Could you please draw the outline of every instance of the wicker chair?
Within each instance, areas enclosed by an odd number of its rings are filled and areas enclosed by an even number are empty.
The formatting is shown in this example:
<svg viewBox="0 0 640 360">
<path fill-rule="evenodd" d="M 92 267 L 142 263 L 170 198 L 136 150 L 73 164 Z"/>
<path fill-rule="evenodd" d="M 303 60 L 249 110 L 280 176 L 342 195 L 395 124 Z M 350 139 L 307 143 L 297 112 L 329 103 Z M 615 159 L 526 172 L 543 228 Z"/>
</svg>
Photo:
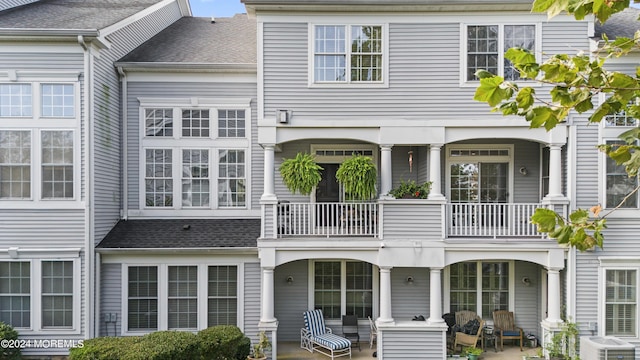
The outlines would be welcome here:
<svg viewBox="0 0 640 360">
<path fill-rule="evenodd" d="M 504 310 L 497 310 L 493 312 L 494 330 L 497 337 L 499 338 L 501 351 L 503 351 L 504 347 L 504 340 L 519 340 L 520 344 L 520 350 L 523 351 L 523 329 L 515 326 L 514 313 L 510 311 Z"/>
</svg>

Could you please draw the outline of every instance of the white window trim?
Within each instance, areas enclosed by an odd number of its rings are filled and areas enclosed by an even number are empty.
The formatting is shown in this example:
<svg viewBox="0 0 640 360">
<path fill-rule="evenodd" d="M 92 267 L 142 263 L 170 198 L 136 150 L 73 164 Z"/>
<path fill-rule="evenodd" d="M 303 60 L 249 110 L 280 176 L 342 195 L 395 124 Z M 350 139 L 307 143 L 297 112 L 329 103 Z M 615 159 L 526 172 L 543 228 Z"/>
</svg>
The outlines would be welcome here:
<svg viewBox="0 0 640 360">
<path fill-rule="evenodd" d="M 619 204 L 607 204 L 607 170 L 606 163 L 609 157 L 603 152 L 599 152 L 599 162 L 600 184 L 599 189 L 600 199 L 600 204 L 603 204 L 605 210 L 611 210 Z M 620 208 L 610 214 L 609 217 L 614 218 L 637 218 L 637 211 L 640 207 L 640 193 L 636 193 L 637 202 L 638 206 L 630 208 Z M 601 144 L 605 144 L 610 141 L 623 141 L 617 137 L 601 137 Z M 621 133 L 623 132 L 621 127 L 607 127 L 607 129 L 615 129 Z M 640 185 L 640 177 L 638 180 Z"/>
<path fill-rule="evenodd" d="M 492 315 L 483 316 L 482 311 L 482 263 L 494 263 L 507 262 L 509 267 L 509 310 L 512 311 L 515 309 L 515 261 L 511 260 L 473 260 L 467 262 L 472 262 L 476 263 L 478 275 L 476 281 L 476 292 L 478 293 L 476 306 L 478 315 L 487 319 L 491 319 Z M 444 295 L 443 293 L 444 305 L 443 310 L 448 313 L 451 305 L 450 293 L 451 291 L 450 280 L 450 266 L 446 266 L 444 269 Z"/>
<path fill-rule="evenodd" d="M 336 18 L 319 21 L 310 21 L 308 24 L 308 62 L 308 88 L 389 88 L 389 24 L 377 21 L 371 21 L 345 22 L 344 19 Z M 382 69 L 382 81 L 370 82 L 351 82 L 350 77 L 350 61 L 349 57 L 350 51 L 351 26 L 380 26 L 382 29 L 382 62 L 383 60 Z M 315 77 L 315 26 L 330 25 L 345 26 L 346 30 L 346 58 L 346 80 L 343 82 L 316 82 Z"/>
<path fill-rule="evenodd" d="M 520 22 L 485 21 L 460 23 L 460 71 L 459 75 L 460 83 L 460 87 L 478 87 L 479 80 L 466 80 L 467 66 L 467 26 L 488 26 L 495 25 L 499 26 L 498 39 L 498 74 L 493 75 L 504 76 L 504 53 L 509 49 L 504 49 L 504 26 L 519 25 L 531 25 L 535 26 L 535 35 L 536 33 L 534 54 L 538 63 L 542 60 L 542 23 L 537 21 L 528 21 L 524 20 Z M 539 87 L 543 84 L 530 80 L 526 81 L 517 79 L 516 83 L 532 87 Z"/>
<path fill-rule="evenodd" d="M 28 328 L 15 328 L 22 335 L 74 335 L 81 334 L 81 319 L 83 312 L 81 308 L 81 262 L 79 256 L 67 257 L 66 252 L 61 252 L 59 257 L 48 257 L 38 258 L 26 256 L 21 256 L 14 258 L 2 256 L 0 261 L 7 262 L 30 262 L 30 280 L 31 290 L 30 294 L 31 304 L 31 326 Z M 41 265 L 43 261 L 71 261 L 73 264 L 73 324 L 71 328 L 42 328 L 42 267 Z"/>
<path fill-rule="evenodd" d="M 446 164 L 445 177 L 446 195 L 448 199 L 451 199 L 451 164 L 467 162 L 508 162 L 508 172 L 509 176 L 508 183 L 508 196 L 507 203 L 513 202 L 514 190 L 514 144 L 449 144 L 445 146 L 445 154 Z M 506 156 L 474 156 L 464 157 L 466 156 L 451 157 L 450 152 L 455 149 L 477 149 L 484 150 L 488 149 L 492 150 L 505 149 L 509 150 L 508 160 Z"/>
<path fill-rule="evenodd" d="M 341 264 L 341 314 L 344 315 L 346 311 L 346 262 L 357 262 L 361 260 L 342 259 L 344 260 L 332 259 L 320 259 L 316 260 L 312 260 L 308 262 L 308 309 L 315 309 L 315 262 L 340 262 Z M 374 264 L 362 261 L 372 266 L 372 319 L 377 318 L 379 313 L 379 268 Z M 326 325 L 337 325 L 341 324 L 341 319 L 325 319 Z M 358 319 L 362 321 L 366 319 Z"/>
<path fill-rule="evenodd" d="M 121 336 L 137 336 L 157 331 L 166 330 L 188 331 L 201 330 L 208 328 L 208 266 L 236 266 L 237 270 L 237 325 L 243 332 L 244 316 L 244 292 L 240 290 L 244 288 L 244 263 L 240 261 L 235 262 L 222 260 L 218 263 L 210 263 L 205 260 L 195 259 L 184 259 L 180 262 L 154 259 L 149 259 L 149 261 L 141 261 L 121 264 L 121 302 L 122 306 L 121 323 Z M 128 331 L 128 268 L 142 266 L 146 267 L 153 266 L 157 267 L 158 271 L 158 329 L 146 331 Z M 197 266 L 197 281 L 198 287 L 197 294 L 198 324 L 196 329 L 168 329 L 168 268 L 171 266 Z"/>
<path fill-rule="evenodd" d="M 606 326 L 606 270 L 636 270 L 636 285 L 640 284 L 640 258 L 624 257 L 599 257 L 600 264 L 598 270 L 598 298 L 597 315 L 598 323 L 603 324 L 597 327 L 597 336 L 605 336 Z M 640 321 L 636 321 L 635 336 L 610 335 L 626 340 L 636 340 L 640 339 Z M 636 312 L 640 311 L 640 298 L 636 290 Z"/>
</svg>

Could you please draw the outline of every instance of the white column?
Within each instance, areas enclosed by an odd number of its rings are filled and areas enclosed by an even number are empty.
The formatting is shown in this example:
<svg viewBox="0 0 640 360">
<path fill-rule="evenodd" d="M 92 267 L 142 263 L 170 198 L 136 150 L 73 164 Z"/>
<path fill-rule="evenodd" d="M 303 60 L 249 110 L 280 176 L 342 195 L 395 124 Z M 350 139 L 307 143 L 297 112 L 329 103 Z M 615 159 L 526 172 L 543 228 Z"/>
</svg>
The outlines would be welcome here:
<svg viewBox="0 0 640 360">
<path fill-rule="evenodd" d="M 441 152 L 442 144 L 430 144 L 430 157 L 429 176 L 429 180 L 432 184 L 431 185 L 431 189 L 428 198 L 431 199 L 445 199 L 441 191 Z"/>
<path fill-rule="evenodd" d="M 442 268 L 435 268 L 431 267 L 430 270 L 430 315 L 427 321 L 431 324 L 434 323 L 440 323 L 444 322 L 442 315 L 441 278 L 441 274 Z"/>
<path fill-rule="evenodd" d="M 381 151 L 381 168 L 380 172 L 381 180 L 381 184 L 380 193 L 381 197 L 387 195 L 392 188 L 392 159 L 391 155 L 392 145 L 380 145 Z"/>
<path fill-rule="evenodd" d="M 391 307 L 391 275 L 390 277 L 391 267 L 380 267 L 380 316 L 378 320 L 380 322 L 393 322 Z"/>
<path fill-rule="evenodd" d="M 548 306 L 546 322 L 551 323 L 557 323 L 562 322 L 560 315 L 561 304 L 560 297 L 560 269 L 556 268 L 547 268 L 547 278 L 548 289 L 547 294 L 548 298 L 547 302 Z"/>
<path fill-rule="evenodd" d="M 561 149 L 561 145 L 551 144 L 549 147 L 549 194 L 546 195 L 547 198 L 564 198 L 564 195 L 562 193 L 562 170 Z"/>
<path fill-rule="evenodd" d="M 274 269 L 271 267 L 262 267 L 262 299 L 261 314 L 260 323 L 272 323 L 276 322 L 274 315 Z"/>
<path fill-rule="evenodd" d="M 263 144 L 264 154 L 264 188 L 263 192 L 262 199 L 275 199 L 275 184 L 274 186 L 275 178 L 275 161 L 274 159 L 275 145 L 271 144 Z"/>
</svg>

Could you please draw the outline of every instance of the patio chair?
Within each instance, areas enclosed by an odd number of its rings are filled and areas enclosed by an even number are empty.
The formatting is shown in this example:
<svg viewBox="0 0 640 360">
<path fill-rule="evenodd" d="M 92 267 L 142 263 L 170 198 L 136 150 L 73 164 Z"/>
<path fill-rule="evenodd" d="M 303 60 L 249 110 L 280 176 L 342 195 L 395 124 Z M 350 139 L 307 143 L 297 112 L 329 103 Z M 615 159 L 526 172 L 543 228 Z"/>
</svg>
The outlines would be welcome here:
<svg viewBox="0 0 640 360">
<path fill-rule="evenodd" d="M 375 323 L 371 318 L 370 315 L 368 318 L 370 326 L 370 350 L 373 346 L 373 342 L 377 342 L 377 327 Z"/>
<path fill-rule="evenodd" d="M 481 317 L 477 315 L 476 311 L 466 310 L 463 310 L 455 312 L 455 323 L 457 330 L 451 332 L 450 337 L 449 343 L 448 341 L 449 346 L 455 342 L 456 332 L 460 331 L 459 329 L 463 328 L 468 322 L 472 320 L 476 320 L 481 321 Z M 480 341 L 482 346 L 484 347 L 484 338 L 480 336 Z"/>
<path fill-rule="evenodd" d="M 497 337 L 499 338 L 501 351 L 505 350 L 504 349 L 504 340 L 519 340 L 520 344 L 520 350 L 523 351 L 523 329 L 515 326 L 514 313 L 510 311 L 506 310 L 497 310 L 493 312 L 494 330 Z"/>
<path fill-rule="evenodd" d="M 476 347 L 479 340 L 482 341 L 483 336 L 482 334 L 485 323 L 481 318 L 479 321 L 479 325 L 478 329 L 475 334 L 469 334 L 459 331 L 455 333 L 455 336 L 453 350 L 456 351 L 458 346 L 460 346 L 462 351 L 464 347 Z"/>
<path fill-rule="evenodd" d="M 301 329 L 301 348 L 305 349 L 312 353 L 316 351 L 333 359 L 348 355 L 351 359 L 351 341 L 341 336 L 333 334 L 331 329 L 325 326 L 322 310 L 318 309 L 311 311 L 307 311 L 303 313 L 305 327 Z"/>
<path fill-rule="evenodd" d="M 356 315 L 342 315 L 342 335 L 346 338 L 352 341 L 352 345 L 355 340 L 355 344 L 357 344 L 359 351 L 361 351 L 359 330 L 358 327 L 358 319 Z"/>
</svg>

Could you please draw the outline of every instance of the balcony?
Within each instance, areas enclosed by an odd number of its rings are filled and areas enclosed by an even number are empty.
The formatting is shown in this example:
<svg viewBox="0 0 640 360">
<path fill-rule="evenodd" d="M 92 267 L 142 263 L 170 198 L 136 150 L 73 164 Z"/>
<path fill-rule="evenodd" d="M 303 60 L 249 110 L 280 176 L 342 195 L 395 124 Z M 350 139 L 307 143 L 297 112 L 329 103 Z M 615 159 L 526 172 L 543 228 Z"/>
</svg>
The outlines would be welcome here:
<svg viewBox="0 0 640 360">
<path fill-rule="evenodd" d="M 346 203 L 279 203 L 276 209 L 277 227 L 277 238 L 294 236 L 301 237 L 307 236 L 314 237 L 341 237 L 345 236 L 378 237 L 378 204 L 374 202 L 350 202 Z"/>
<path fill-rule="evenodd" d="M 493 238 L 502 237 L 521 237 L 542 236 L 537 231 L 536 226 L 530 223 L 530 219 L 536 209 L 543 205 L 535 203 L 450 203 L 446 205 L 446 211 L 448 220 L 447 233 L 448 237 L 489 237 Z"/>
</svg>

